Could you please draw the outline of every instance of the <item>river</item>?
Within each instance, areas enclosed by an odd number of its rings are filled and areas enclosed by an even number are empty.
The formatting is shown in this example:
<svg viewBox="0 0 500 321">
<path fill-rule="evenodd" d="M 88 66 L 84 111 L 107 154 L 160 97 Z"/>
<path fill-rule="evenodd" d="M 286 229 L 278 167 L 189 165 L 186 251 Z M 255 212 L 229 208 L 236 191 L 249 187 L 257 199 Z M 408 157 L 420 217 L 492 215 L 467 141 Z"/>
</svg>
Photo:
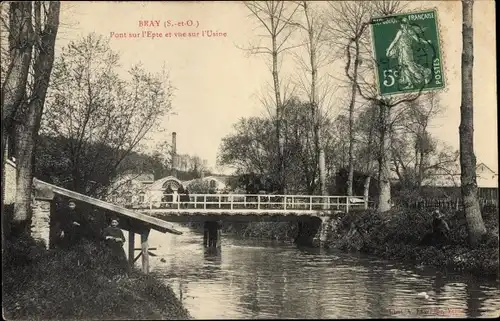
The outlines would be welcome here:
<svg viewBox="0 0 500 321">
<path fill-rule="evenodd" d="M 179 227 L 185 234 L 178 236 L 151 231 L 149 247 L 156 247 L 156 257 L 150 257 L 151 272 L 162 275 L 195 319 L 304 318 L 365 318 L 388 317 L 487 317 L 498 316 L 500 308 L 500 287 L 498 283 L 481 280 L 475 280 L 458 275 L 445 275 L 434 270 L 408 266 L 371 257 L 322 249 L 298 248 L 292 244 L 238 238 L 222 235 L 222 247 L 219 253 L 203 250 L 202 235 L 183 227 Z M 417 294 L 427 292 L 428 298 Z"/>
</svg>

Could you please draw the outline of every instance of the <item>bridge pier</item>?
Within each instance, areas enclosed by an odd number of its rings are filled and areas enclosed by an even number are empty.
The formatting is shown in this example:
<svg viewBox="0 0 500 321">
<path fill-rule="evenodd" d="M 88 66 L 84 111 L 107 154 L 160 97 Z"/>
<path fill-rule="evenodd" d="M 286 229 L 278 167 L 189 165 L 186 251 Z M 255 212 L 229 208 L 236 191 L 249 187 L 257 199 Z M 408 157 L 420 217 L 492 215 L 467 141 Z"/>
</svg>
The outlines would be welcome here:
<svg viewBox="0 0 500 321">
<path fill-rule="evenodd" d="M 203 244 L 205 248 L 220 248 L 221 244 L 221 226 L 218 221 L 205 221 L 204 224 L 204 233 Z"/>
<path fill-rule="evenodd" d="M 298 221 L 298 232 L 297 236 L 294 241 L 297 245 L 310 246 L 315 246 L 315 238 L 321 228 L 322 223 L 322 219 L 318 217 L 301 217 Z"/>
</svg>

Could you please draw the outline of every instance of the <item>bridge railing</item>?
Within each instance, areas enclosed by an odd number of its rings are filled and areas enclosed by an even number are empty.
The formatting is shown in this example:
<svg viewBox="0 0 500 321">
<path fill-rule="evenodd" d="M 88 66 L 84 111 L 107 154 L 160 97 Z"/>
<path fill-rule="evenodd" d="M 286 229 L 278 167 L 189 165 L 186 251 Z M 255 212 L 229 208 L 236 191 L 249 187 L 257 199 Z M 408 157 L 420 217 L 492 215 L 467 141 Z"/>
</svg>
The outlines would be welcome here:
<svg viewBox="0 0 500 321">
<path fill-rule="evenodd" d="M 163 196 L 169 201 L 152 201 L 133 207 L 147 209 L 210 209 L 233 210 L 245 209 L 262 210 L 292 210 L 296 211 L 305 210 L 342 210 L 348 212 L 352 208 L 364 209 L 368 209 L 368 200 L 361 196 L 321 196 L 299 195 L 276 195 L 254 194 L 200 194 L 180 195 L 170 194 Z"/>
</svg>

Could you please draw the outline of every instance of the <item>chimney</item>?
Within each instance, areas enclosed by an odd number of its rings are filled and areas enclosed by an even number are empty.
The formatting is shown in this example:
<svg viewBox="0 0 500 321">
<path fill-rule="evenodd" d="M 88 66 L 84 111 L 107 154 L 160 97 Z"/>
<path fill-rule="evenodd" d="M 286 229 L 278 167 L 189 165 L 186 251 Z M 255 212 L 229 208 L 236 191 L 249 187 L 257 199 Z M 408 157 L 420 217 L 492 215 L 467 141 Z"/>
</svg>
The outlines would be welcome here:
<svg viewBox="0 0 500 321">
<path fill-rule="evenodd" d="M 176 132 L 173 132 L 172 135 L 172 174 L 174 176 L 176 176 L 177 163 L 177 159 L 176 140 Z"/>
</svg>

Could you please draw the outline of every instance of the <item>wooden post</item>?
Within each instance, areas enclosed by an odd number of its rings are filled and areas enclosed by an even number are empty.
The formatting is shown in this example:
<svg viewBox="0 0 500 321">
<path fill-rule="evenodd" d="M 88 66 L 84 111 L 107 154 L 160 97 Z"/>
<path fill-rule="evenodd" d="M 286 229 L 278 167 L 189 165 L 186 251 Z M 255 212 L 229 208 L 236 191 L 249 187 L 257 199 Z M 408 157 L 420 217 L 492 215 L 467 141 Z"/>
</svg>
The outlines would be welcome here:
<svg viewBox="0 0 500 321">
<path fill-rule="evenodd" d="M 348 195 L 346 198 L 346 213 L 349 213 L 349 207 L 350 199 Z"/>
<path fill-rule="evenodd" d="M 218 221 L 217 224 L 217 233 L 216 248 L 220 248 L 221 246 L 221 225 Z"/>
<path fill-rule="evenodd" d="M 135 238 L 135 234 L 133 231 L 129 231 L 128 234 L 129 234 L 128 245 L 128 258 L 130 266 L 133 266 L 134 264 L 134 258 Z"/>
<path fill-rule="evenodd" d="M 209 236 L 208 227 L 208 223 L 206 220 L 204 223 L 204 228 L 203 241 L 203 245 L 204 247 L 208 247 L 208 234 Z"/>
<path fill-rule="evenodd" d="M 141 233 L 141 244 L 142 264 L 142 271 L 147 274 L 149 273 L 149 261 L 148 242 L 148 238 L 150 230 L 149 229 Z"/>
<path fill-rule="evenodd" d="M 260 195 L 256 196 L 258 197 L 257 208 L 259 211 L 260 207 Z"/>
<path fill-rule="evenodd" d="M 311 195 L 309 199 L 310 203 L 310 208 L 308 209 L 312 210 L 312 199 L 313 199 Z"/>
</svg>

